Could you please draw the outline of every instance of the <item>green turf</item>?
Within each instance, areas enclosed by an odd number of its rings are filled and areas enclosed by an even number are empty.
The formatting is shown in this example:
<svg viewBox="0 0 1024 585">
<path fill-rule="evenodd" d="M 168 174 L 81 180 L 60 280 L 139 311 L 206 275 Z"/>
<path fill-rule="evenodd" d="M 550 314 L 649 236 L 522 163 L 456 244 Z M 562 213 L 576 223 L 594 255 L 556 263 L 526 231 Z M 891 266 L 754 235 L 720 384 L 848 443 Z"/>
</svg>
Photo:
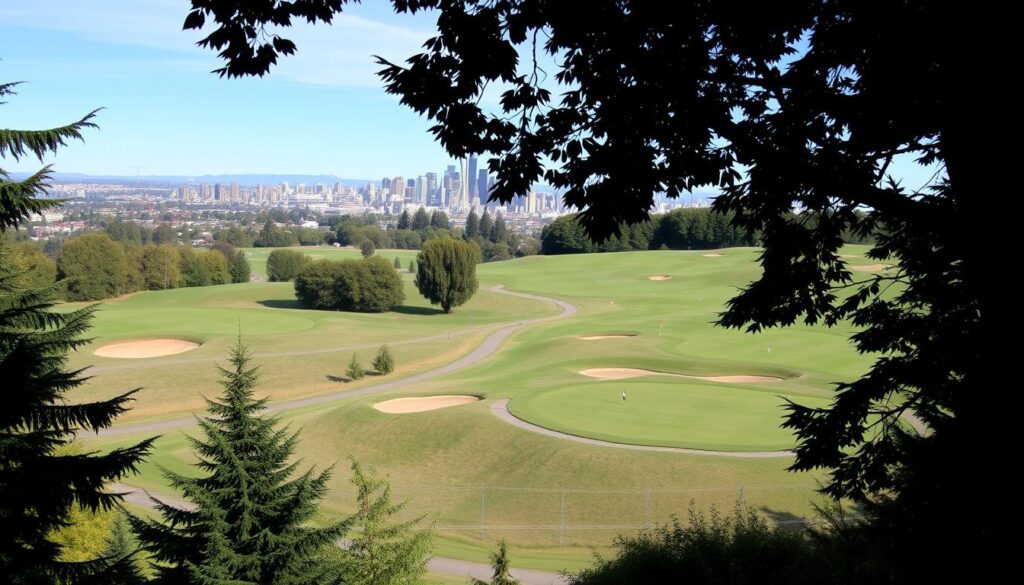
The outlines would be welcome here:
<svg viewBox="0 0 1024 585">
<path fill-rule="evenodd" d="M 358 259 L 362 257 L 360 249 L 351 247 L 336 247 L 323 245 L 325 246 L 309 246 L 285 248 L 291 250 L 298 250 L 314 259 L 330 259 L 334 260 L 347 259 Z M 241 250 L 247 255 L 252 271 L 262 277 L 266 277 L 266 259 L 275 248 L 242 248 Z M 414 250 L 380 249 L 374 253 L 392 262 L 396 255 L 401 261 L 403 269 L 407 269 L 410 260 L 414 259 L 419 251 Z"/>
<path fill-rule="evenodd" d="M 738 496 L 773 517 L 812 516 L 818 475 L 786 472 L 790 459 L 745 459 L 635 451 L 585 445 L 523 431 L 491 416 L 491 399 L 511 398 L 512 409 L 534 420 L 547 415 L 568 430 L 608 433 L 628 442 L 661 440 L 705 448 L 778 449 L 792 446 L 793 438 L 776 427 L 782 395 L 807 404 L 822 404 L 831 397 L 832 382 L 854 379 L 868 368 L 871 358 L 858 355 L 849 344 L 850 325 L 831 328 L 799 326 L 752 335 L 716 328 L 712 323 L 737 288 L 757 277 L 756 249 L 728 249 L 719 257 L 670 251 L 531 258 L 479 266 L 482 291 L 492 285 L 566 299 L 581 310 L 572 318 L 531 326 L 509 338 L 497 354 L 476 365 L 400 392 L 345 400 L 285 417 L 302 434 L 297 454 L 305 465 L 337 466 L 324 507 L 328 514 L 343 515 L 355 509 L 345 461 L 348 454 L 374 466 L 392 482 L 397 497 L 409 499 L 408 516 L 426 514 L 438 524 L 439 551 L 481 561 L 499 538 L 507 538 L 523 566 L 546 568 L 584 562 L 588 546 L 605 550 L 615 535 L 680 515 L 691 505 L 729 510 Z M 297 334 L 270 326 L 250 340 L 257 353 L 417 336 L 439 331 L 437 315 L 404 313 L 364 316 L 325 314 L 266 306 L 259 299 L 291 299 L 289 285 L 257 284 L 145 294 L 107 305 L 98 318 L 98 332 L 111 338 L 127 335 L 132 319 L 117 317 L 114 305 L 140 303 L 153 310 L 178 311 L 161 326 L 171 330 L 186 319 L 195 305 L 246 315 L 277 311 L 313 324 Z M 320 393 L 325 372 L 342 370 L 347 353 L 334 356 L 260 357 L 264 378 L 259 388 L 272 392 Z M 101 372 L 94 383 L 115 387 L 157 384 L 173 404 L 181 380 L 188 380 L 189 395 L 218 392 L 212 362 L 190 365 Z M 448 320 L 464 328 L 555 312 L 552 306 L 482 293 Z M 695 375 L 756 374 L 786 378 L 777 383 L 730 385 L 688 380 L 647 378 L 610 382 L 582 377 L 579 370 L 600 367 L 630 367 Z M 468 393 L 485 396 L 479 403 L 417 414 L 387 415 L 370 408 L 374 402 L 399 396 Z M 136 483 L 165 488 L 155 463 L 186 471 L 190 455 L 178 432 L 158 441 L 154 455 Z M 449 361 L 473 345 L 467 337 L 462 348 L 446 350 L 439 342 L 415 344 L 409 359 L 421 364 Z M 206 334 L 207 346 L 185 355 L 222 355 L 237 328 L 227 320 Z M 622 417 L 617 392 L 628 385 L 628 408 L 644 409 L 643 417 Z M 614 332 L 636 333 L 633 338 L 586 341 L 579 337 Z M 166 330 L 149 325 L 144 311 L 136 321 L 151 336 Z M 613 399 L 606 405 L 594 399 L 608 388 Z M 669 281 L 649 281 L 653 274 L 671 274 Z M 865 247 L 850 247 L 847 253 L 862 254 Z"/>
</svg>

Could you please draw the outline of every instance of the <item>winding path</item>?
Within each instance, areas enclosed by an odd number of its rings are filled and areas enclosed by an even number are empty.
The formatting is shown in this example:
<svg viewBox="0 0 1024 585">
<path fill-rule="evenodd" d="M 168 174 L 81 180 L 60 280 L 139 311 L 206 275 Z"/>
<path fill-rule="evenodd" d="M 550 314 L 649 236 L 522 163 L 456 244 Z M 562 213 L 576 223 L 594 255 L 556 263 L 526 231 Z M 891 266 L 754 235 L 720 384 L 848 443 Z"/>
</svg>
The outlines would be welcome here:
<svg viewBox="0 0 1024 585">
<path fill-rule="evenodd" d="M 561 439 L 597 446 L 643 451 L 679 453 L 698 455 L 744 458 L 772 458 L 791 457 L 795 454 L 790 451 L 725 451 L 705 450 L 671 447 L 636 445 L 599 440 L 570 434 L 553 430 L 528 422 L 513 415 L 508 409 L 509 399 L 499 399 L 492 402 L 490 410 L 496 417 L 519 428 L 532 432 Z"/>
<path fill-rule="evenodd" d="M 487 336 L 482 343 L 468 354 L 452 362 L 434 369 L 413 376 L 366 386 L 353 390 L 345 390 L 270 404 L 266 410 L 271 413 L 278 413 L 313 406 L 326 404 L 344 399 L 389 391 L 411 385 L 466 368 L 479 362 L 495 353 L 504 341 L 512 334 L 525 326 L 569 317 L 577 313 L 577 307 L 562 300 L 524 293 L 505 290 L 501 284 L 489 289 L 497 293 L 556 304 L 563 310 L 556 315 L 523 321 L 502 327 Z M 97 434 L 101 437 L 110 437 L 144 433 L 155 433 L 195 425 L 195 417 L 191 415 L 172 419 L 121 425 L 102 430 Z M 424 340 L 442 338 L 435 336 Z"/>
<path fill-rule="evenodd" d="M 115 483 L 110 486 L 113 491 L 123 494 L 123 501 L 134 506 L 150 509 L 155 508 L 156 500 L 176 508 L 190 509 L 194 506 L 186 500 L 170 494 L 156 493 L 139 488 L 119 483 Z M 492 576 L 493 571 L 490 564 L 436 556 L 429 559 L 427 566 L 429 571 L 439 573 L 476 578 L 487 582 Z M 525 585 L 566 585 L 566 581 L 561 574 L 541 570 L 517 568 L 512 568 L 510 573 Z M 338 546 L 346 546 L 343 542 Z"/>
</svg>

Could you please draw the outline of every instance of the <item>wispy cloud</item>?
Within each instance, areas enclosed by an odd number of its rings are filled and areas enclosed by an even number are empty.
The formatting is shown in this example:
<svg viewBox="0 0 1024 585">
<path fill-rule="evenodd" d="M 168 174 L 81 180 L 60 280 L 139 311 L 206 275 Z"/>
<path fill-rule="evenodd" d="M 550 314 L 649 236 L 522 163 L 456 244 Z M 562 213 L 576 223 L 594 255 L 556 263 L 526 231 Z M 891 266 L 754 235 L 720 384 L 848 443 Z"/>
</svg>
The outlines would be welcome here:
<svg viewBox="0 0 1024 585">
<path fill-rule="evenodd" d="M 147 65 L 154 69 L 172 68 L 179 71 L 183 67 L 206 71 L 221 65 L 214 52 L 196 47 L 195 43 L 205 35 L 201 32 L 180 30 L 188 6 L 180 0 L 89 0 L 49 0 L 45 1 L 5 0 L 0 6 L 0 21 L 10 26 L 68 33 L 90 42 L 140 47 L 168 52 L 165 56 L 152 59 Z M 372 54 L 400 61 L 419 51 L 430 33 L 345 12 L 329 26 L 300 24 L 292 28 L 275 31 L 293 40 L 298 46 L 297 55 L 281 60 L 272 72 L 273 77 L 305 84 L 333 86 L 380 87 Z M 131 60 L 137 66 L 146 66 L 133 56 Z"/>
</svg>

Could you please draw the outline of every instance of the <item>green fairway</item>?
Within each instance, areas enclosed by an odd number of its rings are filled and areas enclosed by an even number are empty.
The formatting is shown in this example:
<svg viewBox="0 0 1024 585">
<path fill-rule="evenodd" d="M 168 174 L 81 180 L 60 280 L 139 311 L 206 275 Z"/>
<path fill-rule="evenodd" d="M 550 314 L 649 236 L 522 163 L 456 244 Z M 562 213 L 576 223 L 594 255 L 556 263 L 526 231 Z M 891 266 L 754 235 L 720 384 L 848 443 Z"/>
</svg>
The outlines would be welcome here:
<svg viewBox="0 0 1024 585">
<path fill-rule="evenodd" d="M 543 427 L 576 435 L 620 443 L 691 448 L 704 450 L 747 451 L 785 450 L 793 446 L 789 431 L 781 429 L 784 399 L 768 387 L 758 388 L 752 385 L 718 384 L 710 382 L 647 378 L 641 380 L 596 381 L 563 387 L 517 399 L 510 404 L 509 410 L 518 417 Z M 824 406 L 825 400 L 796 397 L 788 397 L 804 403 L 810 401 L 816 406 Z M 621 400 L 621 392 L 627 392 L 627 400 Z"/>
<path fill-rule="evenodd" d="M 154 414 L 180 411 L 184 400 L 194 409 L 201 395 L 218 393 L 214 361 L 187 362 L 196 357 L 221 360 L 237 332 L 239 318 L 264 374 L 258 388 L 274 399 L 360 386 L 329 381 L 325 376 L 342 371 L 351 351 L 304 352 L 388 341 L 394 345 L 401 377 L 449 362 L 472 350 L 499 324 L 558 314 L 554 305 L 489 292 L 491 285 L 566 300 L 580 310 L 569 318 L 534 324 L 519 330 L 483 361 L 397 391 L 346 399 L 285 414 L 283 419 L 301 432 L 297 455 L 306 465 L 338 466 L 323 507 L 328 515 L 343 516 L 355 508 L 345 460 L 350 454 L 389 478 L 398 498 L 409 499 L 406 518 L 425 514 L 437 524 L 439 552 L 482 561 L 498 539 L 507 538 L 520 565 L 542 568 L 577 567 L 586 562 L 588 547 L 605 550 L 615 536 L 686 514 L 687 507 L 731 509 L 738 496 L 773 518 L 792 520 L 813 516 L 817 475 L 788 473 L 789 458 L 740 458 L 639 451 L 582 444 L 517 428 L 495 417 L 490 409 L 496 399 L 510 399 L 513 413 L 542 426 L 617 442 L 724 450 L 781 450 L 793 447 L 793 436 L 778 427 L 784 398 L 819 406 L 830 400 L 834 382 L 854 379 L 868 368 L 871 358 L 857 354 L 849 343 L 850 325 L 829 328 L 798 325 L 753 335 L 717 328 L 712 323 L 735 291 L 758 276 L 756 249 L 727 249 L 712 257 L 700 252 L 659 251 L 527 258 L 478 266 L 480 293 L 450 316 L 433 314 L 406 278 L 409 309 L 375 316 L 296 310 L 290 283 L 257 283 L 141 294 L 105 305 L 97 318 L 97 343 L 132 336 L 178 336 L 200 339 L 205 345 L 192 352 L 155 360 L 146 368 L 100 370 L 89 386 L 93 396 L 139 385 L 159 389 L 139 402 Z M 154 455 L 132 483 L 167 490 L 156 465 L 187 471 L 192 458 L 179 430 L 157 441 Z M 485 399 L 478 403 L 416 414 L 385 414 L 372 409 L 372 403 L 404 395 L 475 394 Z M 777 382 L 732 384 L 666 377 L 647 377 L 610 381 L 587 378 L 578 372 L 594 368 L 637 368 L 695 376 L 756 375 L 782 378 Z M 86 351 L 74 358 L 75 364 L 122 365 L 127 361 L 96 358 Z M 127 442 L 128 437 L 95 441 L 103 449 Z M 632 336 L 589 340 L 581 338 L 610 334 Z M 860 255 L 865 247 L 848 247 L 843 253 Z M 473 330 L 447 339 L 447 330 Z M 369 386 L 381 380 L 369 377 L 356 384 Z M 651 275 L 670 275 L 670 280 L 649 280 Z M 373 350 L 358 350 L 367 362 Z M 356 250 L 326 252 L 354 255 Z M 441 339 L 415 341 L 433 334 Z"/>
<path fill-rule="evenodd" d="M 291 250 L 298 250 L 315 260 L 324 259 L 338 260 L 345 259 L 358 259 L 363 257 L 359 248 L 347 247 L 337 247 L 324 245 L 284 248 Z M 246 254 L 252 271 L 261 277 L 266 277 L 266 263 L 268 255 L 276 248 L 240 248 Z M 413 250 L 379 249 L 374 253 L 392 262 L 396 256 L 400 259 L 403 270 L 407 270 L 410 260 L 414 260 L 419 251 Z"/>
</svg>

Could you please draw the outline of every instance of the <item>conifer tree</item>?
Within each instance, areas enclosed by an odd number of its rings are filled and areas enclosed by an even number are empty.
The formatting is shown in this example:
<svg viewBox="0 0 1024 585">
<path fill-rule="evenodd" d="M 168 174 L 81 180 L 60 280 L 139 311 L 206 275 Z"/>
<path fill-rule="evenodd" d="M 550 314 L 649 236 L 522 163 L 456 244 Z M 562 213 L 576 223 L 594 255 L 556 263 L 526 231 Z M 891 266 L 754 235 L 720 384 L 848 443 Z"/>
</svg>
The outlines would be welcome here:
<svg viewBox="0 0 1024 585">
<path fill-rule="evenodd" d="M 468 240 L 477 237 L 480 232 L 480 223 L 479 217 L 474 210 L 469 213 L 466 221 L 464 233 L 464 238 Z"/>
<path fill-rule="evenodd" d="M 493 228 L 493 220 L 489 214 L 488 210 L 485 208 L 482 216 L 480 217 L 478 229 L 478 235 L 485 240 L 489 240 L 491 232 Z"/>
<path fill-rule="evenodd" d="M 476 579 L 471 580 L 472 585 L 520 585 L 520 581 L 510 575 L 510 562 L 508 556 L 507 545 L 504 539 L 500 541 L 498 551 L 492 555 L 492 561 L 493 575 L 491 581 L 484 581 Z"/>
<path fill-rule="evenodd" d="M 408 208 L 404 208 L 397 222 L 397 229 L 402 230 L 409 229 L 411 224 L 411 219 L 409 213 Z"/>
<path fill-rule="evenodd" d="M 326 490 L 330 472 L 315 473 L 312 469 L 293 478 L 298 463 L 290 462 L 298 436 L 278 427 L 278 418 L 260 414 L 267 400 L 253 398 L 259 371 L 250 365 L 250 353 L 240 340 L 231 351 L 231 369 L 220 368 L 224 393 L 220 400 L 208 400 L 208 415 L 197 420 L 205 438 L 190 439 L 199 461 L 195 466 L 203 473 L 196 478 L 165 470 L 165 477 L 195 508 L 186 510 L 159 501 L 156 507 L 163 520 L 131 519 L 145 551 L 151 552 L 157 583 L 287 585 L 325 582 L 327 570 L 319 558 L 346 531 L 346 523 L 336 523 L 320 529 L 307 526 Z"/>
<path fill-rule="evenodd" d="M 358 360 L 357 354 L 353 353 L 352 357 L 346 371 L 346 374 L 349 379 L 354 381 L 362 378 L 365 376 L 365 372 Z"/>
<path fill-rule="evenodd" d="M 401 263 L 400 259 L 397 255 L 394 259 L 393 264 L 395 269 L 401 269 Z"/>
<path fill-rule="evenodd" d="M 415 275 L 416 271 L 415 264 L 414 260 L 410 260 L 409 263 L 408 268 L 408 272 Z"/>
<path fill-rule="evenodd" d="M 90 326 L 96 307 L 54 312 L 56 285 L 36 289 L 19 285 L 25 272 L 17 270 L 11 261 L 5 238 L 0 237 L 0 377 L 4 407 L 0 408 L 0 578 L 7 584 L 70 582 L 124 583 L 123 565 L 104 559 L 72 563 L 60 561 L 61 547 L 48 537 L 56 530 L 68 526 L 70 510 L 79 506 L 87 510 L 108 510 L 116 506 L 121 496 L 105 491 L 104 485 L 132 473 L 150 448 L 151 439 L 104 454 L 66 452 L 76 432 L 96 431 L 110 426 L 115 417 L 127 410 L 133 391 L 103 401 L 81 404 L 68 403 L 64 395 L 85 381 L 81 370 L 67 370 L 67 354 L 90 341 L 82 337 Z M 50 167 L 46 166 L 23 181 L 14 180 L 0 167 L 0 233 L 26 220 L 32 215 L 61 204 L 60 200 L 42 199 L 49 187 Z M 69 138 L 81 139 L 81 129 L 93 127 L 94 112 L 65 127 L 34 131 L 0 129 L 0 156 L 19 160 L 30 153 L 39 159 L 65 145 Z M 15 93 L 16 83 L 0 84 L 0 100 Z"/>
<path fill-rule="evenodd" d="M 376 371 L 384 375 L 391 373 L 395 367 L 394 357 L 387 345 L 385 344 L 380 347 L 373 361 L 373 366 Z"/>
<path fill-rule="evenodd" d="M 392 502 L 390 485 L 386 480 L 373 478 L 366 474 L 353 458 L 352 462 L 353 482 L 357 489 L 357 512 L 354 518 L 358 532 L 341 556 L 342 573 L 346 584 L 370 585 L 411 585 L 419 583 L 426 571 L 426 564 L 429 558 L 432 531 L 428 529 L 418 531 L 413 528 L 422 518 L 404 522 L 392 522 L 391 518 L 400 513 L 405 507 L 405 502 Z"/>
</svg>

